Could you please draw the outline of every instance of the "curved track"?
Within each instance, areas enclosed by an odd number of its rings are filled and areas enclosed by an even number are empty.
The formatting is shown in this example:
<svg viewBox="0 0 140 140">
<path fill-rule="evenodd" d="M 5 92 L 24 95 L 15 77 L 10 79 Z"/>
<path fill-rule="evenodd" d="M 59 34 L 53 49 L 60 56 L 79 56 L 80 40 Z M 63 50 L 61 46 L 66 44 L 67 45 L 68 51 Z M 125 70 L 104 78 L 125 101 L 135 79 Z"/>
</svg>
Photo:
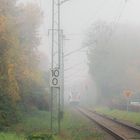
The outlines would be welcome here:
<svg viewBox="0 0 140 140">
<path fill-rule="evenodd" d="M 140 140 L 140 131 L 138 127 L 138 129 L 133 127 L 133 126 L 128 125 L 117 121 L 110 118 L 104 116 L 100 114 L 98 114 L 95 112 L 79 107 L 77 109 L 85 116 L 91 120 L 95 122 L 99 125 L 106 131 L 114 137 L 119 140 Z"/>
</svg>

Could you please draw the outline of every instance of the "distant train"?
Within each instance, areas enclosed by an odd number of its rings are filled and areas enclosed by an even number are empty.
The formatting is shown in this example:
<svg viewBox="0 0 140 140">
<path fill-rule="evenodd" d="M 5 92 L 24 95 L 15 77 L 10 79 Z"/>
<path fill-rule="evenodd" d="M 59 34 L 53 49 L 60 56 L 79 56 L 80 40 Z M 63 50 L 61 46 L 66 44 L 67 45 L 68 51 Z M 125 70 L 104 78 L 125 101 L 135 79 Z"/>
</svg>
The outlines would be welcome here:
<svg viewBox="0 0 140 140">
<path fill-rule="evenodd" d="M 79 93 L 75 91 L 71 91 L 69 95 L 69 104 L 74 105 L 78 105 L 80 102 L 80 93 Z"/>
</svg>

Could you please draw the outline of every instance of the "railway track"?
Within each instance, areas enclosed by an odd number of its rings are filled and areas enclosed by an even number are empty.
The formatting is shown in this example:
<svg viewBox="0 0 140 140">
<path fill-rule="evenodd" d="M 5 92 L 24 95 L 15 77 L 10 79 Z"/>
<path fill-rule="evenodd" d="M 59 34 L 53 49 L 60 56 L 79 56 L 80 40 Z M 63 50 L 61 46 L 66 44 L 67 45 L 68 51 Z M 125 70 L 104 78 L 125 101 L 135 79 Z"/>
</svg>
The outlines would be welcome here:
<svg viewBox="0 0 140 140">
<path fill-rule="evenodd" d="M 80 113 L 81 113 L 89 119 L 93 121 L 99 125 L 108 133 L 112 135 L 112 136 L 118 140 L 140 140 L 140 129 L 132 126 L 128 125 L 125 123 L 118 121 L 112 119 L 97 113 L 93 111 L 89 110 L 79 107 L 77 108 Z"/>
</svg>

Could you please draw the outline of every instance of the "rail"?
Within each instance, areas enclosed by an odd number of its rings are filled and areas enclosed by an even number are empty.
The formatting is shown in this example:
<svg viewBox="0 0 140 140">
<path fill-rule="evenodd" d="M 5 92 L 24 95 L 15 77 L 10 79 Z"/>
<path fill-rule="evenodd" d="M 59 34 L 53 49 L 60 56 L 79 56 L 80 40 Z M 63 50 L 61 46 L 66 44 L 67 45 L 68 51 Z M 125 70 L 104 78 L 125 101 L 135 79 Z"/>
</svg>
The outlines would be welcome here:
<svg viewBox="0 0 140 140">
<path fill-rule="evenodd" d="M 77 110 L 83 114 L 85 116 L 92 121 L 93 121 L 99 125 L 101 127 L 108 133 L 112 135 L 112 136 L 118 140 L 140 140 L 140 132 L 139 128 L 129 125 L 131 124 L 127 125 L 127 124 L 122 122 L 108 117 L 97 113 L 97 112 L 89 110 L 90 109 L 86 109 L 81 107 L 77 107 Z"/>
</svg>

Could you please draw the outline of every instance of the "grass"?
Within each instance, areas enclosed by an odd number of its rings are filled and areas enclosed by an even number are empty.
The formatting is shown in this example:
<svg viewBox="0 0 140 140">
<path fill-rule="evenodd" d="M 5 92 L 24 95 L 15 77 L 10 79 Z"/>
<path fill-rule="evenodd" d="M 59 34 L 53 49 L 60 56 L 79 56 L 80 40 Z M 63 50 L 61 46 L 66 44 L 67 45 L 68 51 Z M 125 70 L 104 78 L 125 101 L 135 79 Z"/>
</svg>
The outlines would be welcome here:
<svg viewBox="0 0 140 140">
<path fill-rule="evenodd" d="M 28 115 L 29 114 L 24 115 L 24 119 L 23 120 L 20 124 L 16 125 L 16 130 L 17 132 L 20 131 L 21 128 L 21 131 L 27 133 L 31 133 L 37 131 L 47 131 L 49 129 L 50 125 L 50 113 L 45 111 L 37 111 L 35 112 L 34 112 Z"/>
<path fill-rule="evenodd" d="M 137 125 L 140 125 L 140 112 L 131 112 L 123 111 L 115 109 L 110 109 L 106 107 L 100 107 L 96 108 L 96 111 L 101 113 L 112 117 L 115 118 L 123 120 L 128 121 Z"/>
<path fill-rule="evenodd" d="M 14 134 L 16 133 L 0 133 L 0 140 L 25 140 L 24 137 L 25 136 Z"/>
<path fill-rule="evenodd" d="M 65 117 L 62 123 L 62 131 L 59 137 L 59 140 L 88 140 L 103 140 L 104 138 L 104 134 L 103 134 L 98 131 L 93 123 L 84 117 L 83 117 L 78 113 L 75 111 L 73 110 L 65 113 Z"/>
<path fill-rule="evenodd" d="M 65 116 L 62 122 L 61 128 L 61 132 L 59 135 L 55 135 L 53 140 L 103 140 L 105 135 L 97 131 L 96 127 L 88 120 L 83 117 L 75 111 L 68 109 L 66 110 L 69 110 L 65 112 Z M 24 114 L 23 116 L 23 120 L 18 124 L 14 126 L 13 125 L 12 132 L 10 133 L 0 133 L 0 140 L 26 140 L 27 136 L 31 137 L 42 136 L 42 135 L 47 136 L 46 134 L 48 133 L 49 135 L 50 116 L 50 113 L 49 113 L 45 111 L 36 111 L 29 114 Z M 14 132 L 16 133 L 11 133 Z"/>
<path fill-rule="evenodd" d="M 12 132 L 10 133 L 6 132 L 0 133 L 0 140 L 26 140 L 27 136 L 33 133 L 33 134 L 36 133 L 47 133 L 49 129 L 50 121 L 50 113 L 49 113 L 45 111 L 37 111 L 39 110 L 35 111 L 31 113 L 27 114 L 23 114 L 22 116 L 22 120 L 18 124 L 14 125 L 11 129 Z M 16 133 L 11 133 L 14 132 Z"/>
</svg>

